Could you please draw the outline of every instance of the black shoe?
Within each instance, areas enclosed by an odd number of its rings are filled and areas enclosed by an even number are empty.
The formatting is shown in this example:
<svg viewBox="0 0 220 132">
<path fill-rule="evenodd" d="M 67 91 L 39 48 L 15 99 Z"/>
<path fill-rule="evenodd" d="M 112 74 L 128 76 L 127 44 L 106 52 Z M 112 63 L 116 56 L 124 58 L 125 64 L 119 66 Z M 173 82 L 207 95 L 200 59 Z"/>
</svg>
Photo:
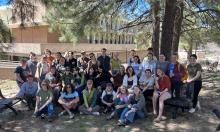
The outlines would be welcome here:
<svg viewBox="0 0 220 132">
<path fill-rule="evenodd" d="M 48 122 L 52 122 L 53 120 L 53 118 L 52 117 L 48 117 Z"/>
<path fill-rule="evenodd" d="M 45 113 L 44 115 L 43 113 L 41 116 L 41 119 L 45 119 L 46 117 Z"/>
</svg>

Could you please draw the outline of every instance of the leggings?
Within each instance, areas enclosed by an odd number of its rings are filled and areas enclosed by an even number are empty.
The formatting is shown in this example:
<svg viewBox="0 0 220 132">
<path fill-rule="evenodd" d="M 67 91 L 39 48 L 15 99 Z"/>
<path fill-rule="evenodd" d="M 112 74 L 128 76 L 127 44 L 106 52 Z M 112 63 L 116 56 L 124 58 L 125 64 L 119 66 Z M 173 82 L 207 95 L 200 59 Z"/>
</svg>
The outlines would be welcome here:
<svg viewBox="0 0 220 132">
<path fill-rule="evenodd" d="M 194 83 L 194 88 L 193 101 L 192 99 L 193 104 L 193 108 L 195 108 L 197 104 L 198 98 L 199 93 L 202 87 L 202 81 L 200 80 L 196 81 Z"/>
</svg>

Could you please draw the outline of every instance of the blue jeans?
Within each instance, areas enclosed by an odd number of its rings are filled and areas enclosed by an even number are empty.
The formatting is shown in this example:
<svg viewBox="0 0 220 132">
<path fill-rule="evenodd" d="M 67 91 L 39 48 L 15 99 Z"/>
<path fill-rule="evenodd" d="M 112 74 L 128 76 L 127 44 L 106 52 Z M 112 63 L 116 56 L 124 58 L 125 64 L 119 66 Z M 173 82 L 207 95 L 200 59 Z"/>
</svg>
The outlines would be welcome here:
<svg viewBox="0 0 220 132">
<path fill-rule="evenodd" d="M 50 103 L 41 110 L 36 113 L 36 117 L 38 117 L 42 115 L 43 114 L 48 114 L 48 116 L 49 118 L 53 116 L 54 110 L 53 105 L 54 104 Z"/>
<path fill-rule="evenodd" d="M 129 108 L 125 108 L 121 114 L 120 119 L 120 120 L 124 122 L 127 121 L 129 122 L 127 123 L 133 123 L 135 119 L 142 118 L 146 117 L 145 116 L 144 110 L 139 110 L 135 112 L 131 112 L 126 116 L 125 117 L 126 113 L 130 110 Z"/>
</svg>

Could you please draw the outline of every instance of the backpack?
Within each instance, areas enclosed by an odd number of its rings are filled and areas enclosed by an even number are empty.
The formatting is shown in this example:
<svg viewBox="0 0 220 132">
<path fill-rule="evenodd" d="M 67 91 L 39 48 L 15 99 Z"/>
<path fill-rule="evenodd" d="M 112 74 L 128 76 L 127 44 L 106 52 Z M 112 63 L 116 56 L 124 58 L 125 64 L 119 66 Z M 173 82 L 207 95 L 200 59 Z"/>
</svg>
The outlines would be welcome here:
<svg viewBox="0 0 220 132">
<path fill-rule="evenodd" d="M 178 69 L 180 72 L 180 67 L 181 65 L 184 69 L 184 75 L 181 79 L 182 81 L 187 80 L 188 76 L 188 74 L 187 70 L 186 65 L 178 64 Z"/>
</svg>

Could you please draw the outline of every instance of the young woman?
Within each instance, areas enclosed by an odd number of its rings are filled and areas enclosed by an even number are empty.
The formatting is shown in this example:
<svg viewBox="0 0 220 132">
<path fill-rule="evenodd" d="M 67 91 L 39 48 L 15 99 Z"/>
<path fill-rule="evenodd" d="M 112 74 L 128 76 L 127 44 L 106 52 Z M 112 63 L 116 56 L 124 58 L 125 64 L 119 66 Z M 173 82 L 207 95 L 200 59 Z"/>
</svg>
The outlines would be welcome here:
<svg viewBox="0 0 220 132">
<path fill-rule="evenodd" d="M 48 121 L 52 121 L 53 112 L 54 112 L 52 101 L 53 100 L 53 96 L 52 92 L 49 87 L 49 85 L 47 81 L 43 80 L 41 84 L 41 88 L 38 92 L 36 96 L 36 104 L 35 109 L 34 116 L 37 117 L 41 116 L 41 118 L 45 118 L 45 114 L 48 114 Z"/>
<path fill-rule="evenodd" d="M 122 65 L 121 64 L 119 71 L 116 75 L 117 76 L 113 76 L 113 80 L 114 88 L 115 91 L 118 91 L 118 88 L 123 84 L 123 80 L 125 73 L 125 67 Z"/>
<path fill-rule="evenodd" d="M 87 73 L 88 73 L 90 68 L 93 68 L 96 73 L 98 70 L 98 62 L 96 58 L 94 53 L 90 53 L 89 55 L 91 60 L 88 62 Z"/>
<path fill-rule="evenodd" d="M 79 96 L 77 91 L 75 91 L 75 89 L 74 85 L 70 84 L 67 84 L 64 88 L 63 92 L 62 92 L 60 97 L 58 101 L 62 106 L 64 108 L 64 112 L 63 110 L 59 115 L 60 116 L 64 115 L 64 113 L 68 112 L 69 116 L 70 119 L 74 118 L 74 114 L 69 110 L 76 109 L 77 107 L 77 105 L 79 101 Z"/>
<path fill-rule="evenodd" d="M 107 121 L 108 120 L 112 119 L 116 114 L 117 116 L 118 114 L 119 118 L 123 110 L 127 105 L 129 100 L 129 93 L 127 87 L 122 85 L 123 86 L 119 87 L 118 92 L 117 90 L 116 97 L 114 99 L 115 110 L 113 111 L 109 117 L 107 117 Z"/>
<path fill-rule="evenodd" d="M 145 99 L 143 95 L 141 93 L 141 89 L 137 86 L 135 86 L 134 89 L 134 94 L 130 97 L 129 98 L 129 104 L 123 111 L 121 115 L 119 120 L 118 125 L 125 125 L 129 123 L 133 123 L 136 118 L 144 118 L 146 116 L 145 103 Z"/>
<path fill-rule="evenodd" d="M 38 80 L 40 83 L 45 79 L 46 75 L 49 71 L 50 70 L 50 66 L 47 62 L 47 57 L 42 57 L 41 62 L 40 61 L 37 65 L 37 69 L 35 75 L 35 76 Z"/>
<path fill-rule="evenodd" d="M 153 101 L 153 114 L 155 115 L 157 114 L 156 107 L 158 98 L 159 100 L 159 113 L 156 119 L 154 120 L 157 122 L 159 122 L 161 119 L 163 111 L 164 105 L 164 101 L 172 97 L 171 96 L 171 95 L 169 91 L 170 91 L 171 83 L 169 77 L 166 75 L 165 74 L 162 70 L 163 69 L 157 69 L 158 80 L 156 82 L 156 89 L 158 89 L 154 91 L 153 98 L 152 103 Z"/>
<path fill-rule="evenodd" d="M 84 88 L 85 84 L 85 77 L 84 73 L 79 71 L 80 69 L 78 67 L 74 67 L 76 68 L 73 68 L 73 75 L 74 83 L 76 87 L 76 90 L 81 98 L 82 95 L 82 92 Z"/>
<path fill-rule="evenodd" d="M 92 79 L 91 80 L 95 81 L 96 75 L 97 77 L 97 72 L 95 71 L 93 67 L 90 67 L 87 74 L 86 75 L 86 80 Z"/>
<path fill-rule="evenodd" d="M 132 93 L 134 86 L 136 86 L 138 84 L 138 80 L 136 75 L 135 74 L 134 69 L 130 66 L 128 66 L 126 70 L 126 73 L 123 79 L 123 85 L 127 87 L 129 89 L 129 93 L 130 91 Z"/>
<path fill-rule="evenodd" d="M 79 110 L 81 114 L 94 115 L 100 115 L 99 110 L 100 108 L 97 104 L 96 106 L 97 94 L 96 90 L 93 86 L 93 82 L 92 80 L 88 80 L 87 82 L 87 86 L 86 87 L 83 91 L 82 94 L 83 92 L 83 98 L 84 104 L 79 107 Z"/>
<path fill-rule="evenodd" d="M 109 83 L 106 85 L 106 89 L 102 92 L 101 100 L 102 102 L 102 106 L 103 104 L 105 111 L 104 109 L 104 113 L 111 112 L 113 110 L 114 104 L 113 99 L 116 95 L 116 93 L 113 89 L 113 87 L 111 83 Z"/>
<path fill-rule="evenodd" d="M 193 98 L 192 103 L 193 101 L 193 106 L 189 111 L 190 113 L 194 113 L 196 109 L 197 106 L 200 110 L 200 105 L 198 103 L 198 96 L 200 91 L 202 87 L 202 79 L 201 75 L 202 71 L 202 68 L 200 64 L 196 62 L 197 58 L 198 57 L 194 54 L 193 53 L 190 57 L 190 63 L 187 67 L 188 74 L 188 78 L 186 82 L 190 85 L 193 85 L 194 87 Z"/>
<path fill-rule="evenodd" d="M 139 56 L 135 55 L 132 63 L 131 64 L 132 68 L 134 69 L 135 75 L 139 78 L 140 78 L 141 72 L 140 68 L 141 69 L 140 59 Z"/>
</svg>

